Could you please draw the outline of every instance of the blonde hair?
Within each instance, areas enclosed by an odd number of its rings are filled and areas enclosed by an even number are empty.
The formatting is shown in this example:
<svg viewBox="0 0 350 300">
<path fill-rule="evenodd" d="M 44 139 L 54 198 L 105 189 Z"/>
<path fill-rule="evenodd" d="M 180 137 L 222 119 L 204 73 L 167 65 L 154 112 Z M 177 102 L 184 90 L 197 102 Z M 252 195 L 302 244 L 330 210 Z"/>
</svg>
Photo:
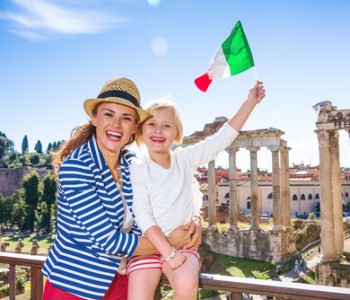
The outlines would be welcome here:
<svg viewBox="0 0 350 300">
<path fill-rule="evenodd" d="M 183 127 L 179 112 L 177 110 L 174 103 L 171 101 L 167 99 L 163 98 L 164 99 L 155 100 L 147 103 L 143 109 L 147 112 L 148 112 L 150 116 L 144 121 L 138 125 L 138 127 L 135 138 L 137 145 L 139 145 L 143 144 L 142 133 L 142 129 L 143 125 L 146 121 L 154 116 L 154 115 L 163 110 L 166 109 L 170 110 L 173 114 L 175 123 L 176 133 L 174 140 L 175 145 L 176 144 L 181 144 L 183 140 Z"/>
<path fill-rule="evenodd" d="M 90 140 L 90 138 L 96 134 L 96 128 L 90 120 L 89 122 L 76 126 L 72 131 L 69 140 L 63 143 L 58 151 L 53 153 L 54 158 L 52 163 L 55 173 L 57 174 L 60 166 L 66 157 L 76 149 L 84 144 Z M 98 107 L 104 102 L 100 102 L 96 104 L 92 112 L 94 116 L 96 116 Z M 135 139 L 135 134 L 133 134 L 127 144 L 122 147 L 124 147 L 132 143 Z M 139 116 L 140 115 L 136 114 L 136 123 L 140 122 L 139 121 Z"/>
</svg>

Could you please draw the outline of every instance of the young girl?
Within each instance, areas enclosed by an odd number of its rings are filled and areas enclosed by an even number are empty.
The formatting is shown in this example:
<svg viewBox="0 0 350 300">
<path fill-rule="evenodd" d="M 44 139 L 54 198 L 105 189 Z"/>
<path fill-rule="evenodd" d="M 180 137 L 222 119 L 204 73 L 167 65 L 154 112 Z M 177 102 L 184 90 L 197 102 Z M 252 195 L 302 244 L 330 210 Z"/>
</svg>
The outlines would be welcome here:
<svg viewBox="0 0 350 300">
<path fill-rule="evenodd" d="M 136 137 L 136 142 L 147 146 L 149 156 L 133 161 L 130 167 L 130 174 L 134 195 L 133 207 L 137 223 L 142 232 L 153 244 L 159 252 L 161 256 L 134 256 L 129 260 L 127 269 L 128 275 L 128 299 L 139 299 L 141 294 L 143 299 L 153 299 L 154 293 L 162 273 L 166 275 L 174 291 L 173 300 L 197 299 L 198 283 L 198 274 L 200 267 L 200 262 L 198 252 L 191 250 L 177 250 L 168 242 L 167 237 L 174 228 L 180 225 L 190 223 L 194 216 L 199 216 L 202 203 L 197 181 L 193 175 L 199 166 L 212 160 L 234 140 L 254 108 L 265 96 L 265 91 L 261 82 L 257 81 L 255 85 L 250 90 L 248 96 L 236 114 L 215 134 L 196 144 L 185 148 L 179 147 L 174 151 L 170 150 L 173 144 L 180 144 L 182 140 L 183 129 L 179 115 L 172 103 L 168 102 L 154 102 L 144 109 L 151 115 L 148 119 L 140 125 Z"/>
</svg>

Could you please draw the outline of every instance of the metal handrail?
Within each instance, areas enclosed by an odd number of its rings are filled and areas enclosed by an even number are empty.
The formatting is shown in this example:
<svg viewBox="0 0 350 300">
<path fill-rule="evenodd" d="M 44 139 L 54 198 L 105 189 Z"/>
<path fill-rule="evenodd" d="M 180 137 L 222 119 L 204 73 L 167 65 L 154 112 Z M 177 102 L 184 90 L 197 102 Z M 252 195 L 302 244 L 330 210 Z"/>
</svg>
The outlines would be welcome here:
<svg viewBox="0 0 350 300">
<path fill-rule="evenodd" d="M 230 276 L 200 273 L 200 287 L 208 290 L 221 291 L 225 291 L 230 293 L 233 300 L 242 299 L 242 294 L 261 295 L 275 297 L 279 299 L 308 300 L 346 300 L 350 299 L 350 289 L 338 287 L 303 284 L 299 283 L 289 283 L 277 281 L 246 278 L 241 278 Z M 10 299 L 15 300 L 15 266 L 27 266 L 31 268 L 31 299 L 36 300 L 41 299 L 43 288 L 43 277 L 39 272 L 46 258 L 45 256 L 31 255 L 4 252 L 0 252 L 0 263 L 10 265 Z M 166 278 L 162 276 L 161 284 L 167 284 L 168 282 Z"/>
</svg>

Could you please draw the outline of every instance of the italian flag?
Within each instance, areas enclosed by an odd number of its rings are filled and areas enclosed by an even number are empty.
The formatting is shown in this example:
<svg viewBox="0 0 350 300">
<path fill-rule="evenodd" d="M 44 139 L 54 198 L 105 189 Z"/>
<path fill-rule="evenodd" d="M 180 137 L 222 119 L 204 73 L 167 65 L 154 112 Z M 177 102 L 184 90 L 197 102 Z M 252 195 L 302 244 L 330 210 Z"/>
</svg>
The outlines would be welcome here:
<svg viewBox="0 0 350 300">
<path fill-rule="evenodd" d="M 209 71 L 203 75 L 197 78 L 194 82 L 201 91 L 206 92 L 213 79 L 217 78 L 221 79 L 233 76 L 249 69 L 254 66 L 254 62 L 251 51 L 240 21 L 238 21 L 235 25 L 230 35 L 221 45 L 218 49 L 211 62 L 209 67 Z"/>
</svg>

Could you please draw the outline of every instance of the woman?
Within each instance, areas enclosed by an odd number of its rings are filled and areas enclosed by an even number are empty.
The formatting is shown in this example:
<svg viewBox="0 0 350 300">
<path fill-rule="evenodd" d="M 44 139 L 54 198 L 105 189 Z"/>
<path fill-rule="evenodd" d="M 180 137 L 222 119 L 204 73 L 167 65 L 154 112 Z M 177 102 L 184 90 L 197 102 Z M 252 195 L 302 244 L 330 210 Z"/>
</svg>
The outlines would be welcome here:
<svg viewBox="0 0 350 300">
<path fill-rule="evenodd" d="M 70 140 L 65 143 L 55 157 L 54 165 L 59 179 L 58 194 L 57 232 L 53 246 L 42 269 L 42 274 L 47 277 L 43 300 L 68 299 L 127 299 L 127 279 L 123 272 L 123 260 L 134 255 L 144 255 L 158 253 L 153 245 L 145 238 L 139 236 L 140 232 L 133 220 L 134 216 L 132 209 L 132 189 L 129 174 L 129 165 L 134 154 L 125 147 L 133 142 L 138 123 L 146 119 L 148 115 L 140 106 L 140 96 L 136 85 L 128 78 L 115 78 L 105 84 L 97 98 L 87 99 L 84 103 L 84 109 L 90 118 L 89 122 L 75 129 Z M 177 248 L 196 248 L 200 242 L 201 229 L 197 224 L 179 228 L 169 237 L 169 241 Z"/>
</svg>

